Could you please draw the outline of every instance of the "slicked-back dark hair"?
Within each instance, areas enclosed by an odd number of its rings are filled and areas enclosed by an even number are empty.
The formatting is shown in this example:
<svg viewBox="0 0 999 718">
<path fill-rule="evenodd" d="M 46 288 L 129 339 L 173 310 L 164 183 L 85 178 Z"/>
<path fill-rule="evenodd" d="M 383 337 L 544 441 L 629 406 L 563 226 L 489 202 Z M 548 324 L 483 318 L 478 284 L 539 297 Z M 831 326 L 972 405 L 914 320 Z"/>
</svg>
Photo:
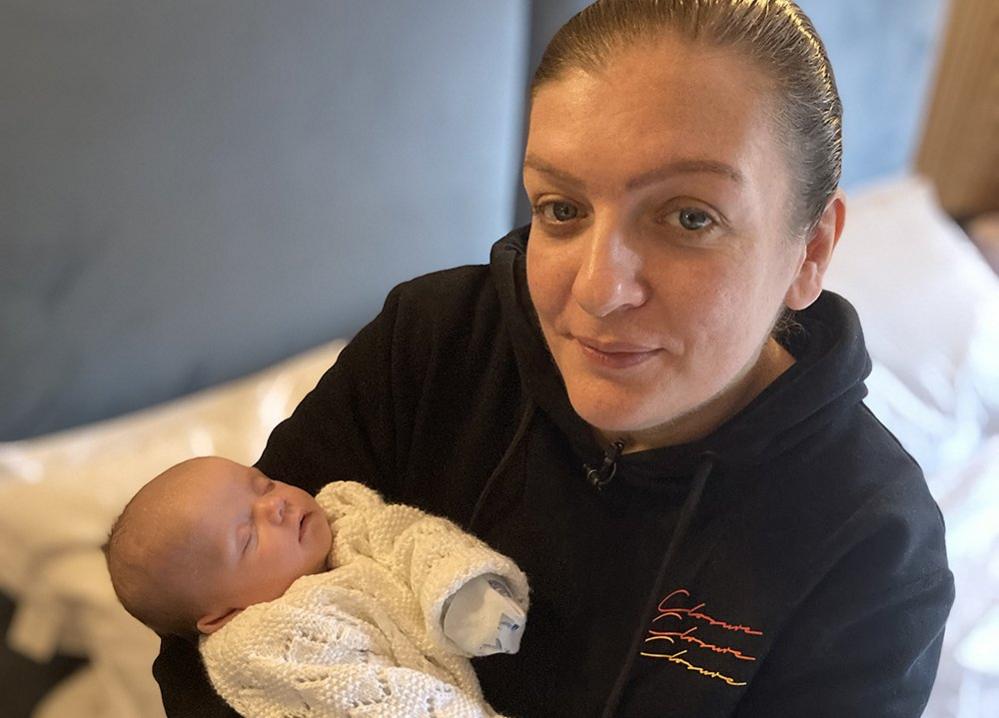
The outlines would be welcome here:
<svg viewBox="0 0 999 718">
<path fill-rule="evenodd" d="M 842 151 L 842 107 L 833 72 L 824 46 L 807 15 L 791 0 L 598 0 L 570 19 L 550 41 L 531 82 L 532 101 L 540 87 L 563 77 L 571 69 L 596 72 L 607 66 L 619 52 L 671 35 L 708 46 L 733 49 L 755 63 L 773 83 L 776 137 L 782 142 L 792 174 L 792 192 L 789 227 L 796 233 L 816 225 L 841 178 Z"/>
</svg>

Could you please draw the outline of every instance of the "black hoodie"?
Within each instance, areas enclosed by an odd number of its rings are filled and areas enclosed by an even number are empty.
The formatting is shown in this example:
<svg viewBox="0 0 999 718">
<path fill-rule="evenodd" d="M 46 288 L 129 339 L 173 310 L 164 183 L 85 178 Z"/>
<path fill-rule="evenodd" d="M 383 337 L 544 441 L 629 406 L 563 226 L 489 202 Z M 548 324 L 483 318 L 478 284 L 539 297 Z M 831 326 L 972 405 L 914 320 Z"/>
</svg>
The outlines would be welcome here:
<svg viewBox="0 0 999 718">
<path fill-rule="evenodd" d="M 455 520 L 519 563 L 532 584 L 528 623 L 519 654 L 474 659 L 486 698 L 499 712 L 516 717 L 648 717 L 920 716 L 936 672 L 953 586 L 945 555 L 943 521 L 916 463 L 862 404 L 870 365 L 856 313 L 846 301 L 828 291 L 797 317 L 803 329 L 783 341 L 797 362 L 738 413 L 700 442 L 632 453 L 603 450 L 569 402 L 564 385 L 541 336 L 526 288 L 524 257 L 529 228 L 523 226 L 495 244 L 490 266 L 463 267 L 422 277 L 393 289 L 380 315 L 355 338 L 292 417 L 275 429 L 258 466 L 271 476 L 315 491 L 331 480 L 354 479 L 373 485 L 391 501 L 409 503 Z M 190 645 L 168 638 L 154 668 L 169 716 L 235 716 L 210 692 Z"/>
</svg>

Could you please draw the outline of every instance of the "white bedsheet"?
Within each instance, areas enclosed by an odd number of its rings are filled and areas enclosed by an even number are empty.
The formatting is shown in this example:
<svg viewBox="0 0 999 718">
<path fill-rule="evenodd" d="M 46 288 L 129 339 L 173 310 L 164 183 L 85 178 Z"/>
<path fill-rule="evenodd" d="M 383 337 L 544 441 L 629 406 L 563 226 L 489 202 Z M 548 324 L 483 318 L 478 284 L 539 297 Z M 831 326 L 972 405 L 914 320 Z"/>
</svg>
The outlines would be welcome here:
<svg viewBox="0 0 999 718">
<path fill-rule="evenodd" d="M 928 482 L 943 513 L 947 528 L 948 559 L 955 577 L 957 597 L 947 625 L 942 658 L 936 684 L 925 714 L 926 718 L 996 718 L 999 714 L 999 571 L 999 435 L 990 437 L 970 459 L 959 467 L 928 477 Z"/>
</svg>

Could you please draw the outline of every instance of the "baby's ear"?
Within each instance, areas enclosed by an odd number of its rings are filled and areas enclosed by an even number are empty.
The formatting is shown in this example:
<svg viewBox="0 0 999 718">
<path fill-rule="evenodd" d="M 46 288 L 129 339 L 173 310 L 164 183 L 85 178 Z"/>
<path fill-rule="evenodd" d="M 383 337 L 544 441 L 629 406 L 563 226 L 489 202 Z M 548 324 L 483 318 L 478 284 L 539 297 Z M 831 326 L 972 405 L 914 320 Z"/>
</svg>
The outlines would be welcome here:
<svg viewBox="0 0 999 718">
<path fill-rule="evenodd" d="M 228 623 L 233 618 L 244 609 L 234 608 L 227 611 L 221 612 L 210 613 L 203 616 L 197 621 L 197 628 L 200 633 L 204 635 L 208 635 L 213 633 Z"/>
</svg>

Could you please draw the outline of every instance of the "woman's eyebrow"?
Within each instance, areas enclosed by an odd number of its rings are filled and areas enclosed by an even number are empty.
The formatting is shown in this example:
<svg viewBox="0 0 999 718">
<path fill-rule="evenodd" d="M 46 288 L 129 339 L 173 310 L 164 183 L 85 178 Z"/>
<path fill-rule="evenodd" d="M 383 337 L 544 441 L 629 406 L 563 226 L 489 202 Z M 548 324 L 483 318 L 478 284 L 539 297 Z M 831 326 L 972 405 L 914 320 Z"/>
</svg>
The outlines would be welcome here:
<svg viewBox="0 0 999 718">
<path fill-rule="evenodd" d="M 625 186 L 629 192 L 678 174 L 701 173 L 712 173 L 722 175 L 740 185 L 744 183 L 742 172 L 727 164 L 716 160 L 694 158 L 677 160 L 640 174 L 628 180 Z M 524 166 L 558 178 L 565 182 L 585 189 L 586 185 L 584 181 L 532 155 L 526 155 L 524 162 Z"/>
</svg>

